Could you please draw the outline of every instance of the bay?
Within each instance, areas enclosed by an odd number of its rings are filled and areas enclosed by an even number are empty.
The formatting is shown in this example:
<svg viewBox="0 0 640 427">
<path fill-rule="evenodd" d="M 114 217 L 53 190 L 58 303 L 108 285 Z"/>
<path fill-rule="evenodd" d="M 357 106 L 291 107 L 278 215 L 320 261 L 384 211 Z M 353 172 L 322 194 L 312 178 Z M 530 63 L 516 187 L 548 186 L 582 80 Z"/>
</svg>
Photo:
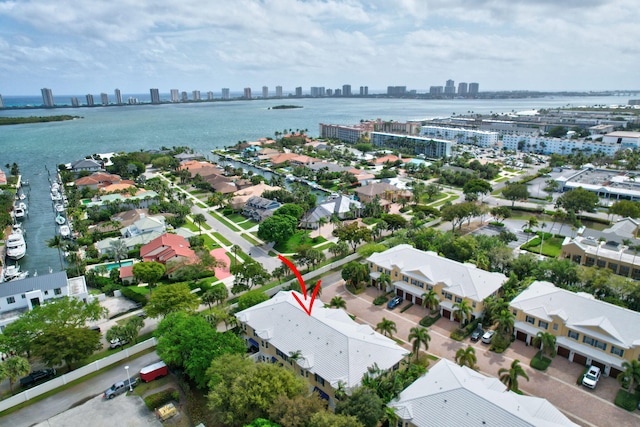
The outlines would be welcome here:
<svg viewBox="0 0 640 427">
<path fill-rule="evenodd" d="M 607 97 L 558 97 L 479 100 L 458 99 L 448 100 L 432 100 L 365 98 L 289 98 L 272 100 L 228 101 L 176 104 L 117 106 L 84 108 L 0 110 L 1 117 L 60 115 L 78 115 L 84 118 L 71 121 L 5 126 L 0 126 L 0 166 L 17 162 L 24 177 L 32 184 L 28 190 L 29 217 L 23 222 L 27 232 L 27 255 L 20 262 L 23 269 L 44 273 L 50 268 L 57 272 L 60 268 L 57 250 L 48 248 L 45 242 L 56 234 L 52 204 L 49 195 L 49 184 L 59 164 L 73 162 L 93 153 L 120 152 L 155 149 L 163 147 L 188 146 L 208 157 L 211 150 L 235 144 L 239 141 L 271 136 L 277 131 L 307 129 L 309 136 L 318 136 L 320 123 L 353 125 L 361 120 L 374 119 L 405 121 L 470 113 L 497 113 L 569 106 L 627 104 L 628 98 L 611 96 Z M 304 108 L 272 110 L 268 108 L 281 104 L 299 105 Z"/>
</svg>

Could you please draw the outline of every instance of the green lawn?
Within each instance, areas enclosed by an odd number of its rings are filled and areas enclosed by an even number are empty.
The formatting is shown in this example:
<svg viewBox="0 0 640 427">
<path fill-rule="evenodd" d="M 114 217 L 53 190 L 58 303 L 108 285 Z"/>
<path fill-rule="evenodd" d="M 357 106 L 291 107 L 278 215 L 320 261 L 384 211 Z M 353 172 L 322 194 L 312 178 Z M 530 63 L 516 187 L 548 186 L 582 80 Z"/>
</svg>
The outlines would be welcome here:
<svg viewBox="0 0 640 427">
<path fill-rule="evenodd" d="M 231 221 L 232 221 L 237 224 L 241 222 L 243 222 L 247 220 L 247 218 L 238 213 L 231 213 L 223 216 L 225 216 L 225 217 Z"/>
<path fill-rule="evenodd" d="M 128 289 L 130 289 L 132 291 L 141 295 L 148 295 L 149 293 L 149 288 L 146 286 L 142 287 L 138 286 L 129 286 Z"/>
<path fill-rule="evenodd" d="M 252 220 L 248 220 L 244 222 L 239 224 L 238 225 L 245 230 L 251 229 L 252 228 L 257 225 L 258 225 L 258 223 Z"/>
<path fill-rule="evenodd" d="M 210 236 L 206 234 L 202 234 L 202 236 L 200 236 L 204 239 L 204 243 L 205 247 L 212 249 L 219 247 L 219 246 Z"/>
<path fill-rule="evenodd" d="M 556 237 L 552 237 L 544 240 L 541 254 L 550 257 L 556 258 L 560 255 L 562 246 L 563 238 Z M 541 239 L 537 237 L 533 239 L 533 240 L 526 244 L 521 246 L 520 248 L 536 254 L 540 253 L 540 247 Z"/>
<path fill-rule="evenodd" d="M 282 253 L 293 253 L 299 245 L 304 244 L 309 244 L 313 246 L 323 243 L 328 241 L 324 237 L 320 236 L 316 237 L 312 239 L 309 236 L 309 231 L 298 230 L 287 242 L 282 242 L 275 245 L 274 249 Z"/>
<path fill-rule="evenodd" d="M 222 216 L 212 211 L 208 212 L 215 218 L 225 225 L 226 226 L 233 231 L 240 231 L 236 226 Z"/>
<path fill-rule="evenodd" d="M 507 177 L 503 177 L 499 178 L 492 181 L 498 183 L 507 181 L 511 178 Z"/>
<path fill-rule="evenodd" d="M 328 242 L 326 243 L 316 247 L 316 249 L 320 250 L 324 250 L 336 245 L 332 242 Z"/>
<path fill-rule="evenodd" d="M 244 233 L 242 233 L 241 236 L 243 238 L 249 242 L 255 245 L 260 245 L 260 243 L 248 234 Z"/>
<path fill-rule="evenodd" d="M 220 233 L 216 232 L 212 232 L 213 236 L 220 242 L 227 246 L 232 246 L 233 244 L 222 235 Z"/>
</svg>

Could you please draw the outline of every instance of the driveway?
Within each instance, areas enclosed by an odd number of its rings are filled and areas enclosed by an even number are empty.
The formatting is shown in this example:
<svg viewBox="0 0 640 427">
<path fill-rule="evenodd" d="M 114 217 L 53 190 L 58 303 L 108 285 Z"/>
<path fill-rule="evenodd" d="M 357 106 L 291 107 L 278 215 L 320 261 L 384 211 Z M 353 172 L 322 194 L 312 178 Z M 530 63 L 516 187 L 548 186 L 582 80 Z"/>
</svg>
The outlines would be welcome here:
<svg viewBox="0 0 640 427">
<path fill-rule="evenodd" d="M 445 358 L 454 361 L 456 351 L 469 345 L 475 346 L 479 371 L 488 376 L 496 377 L 499 369 L 508 367 L 514 359 L 519 359 L 531 381 L 521 380 L 520 388 L 526 394 L 545 398 L 578 424 L 585 426 L 640 426 L 640 416 L 638 412 L 630 413 L 614 405 L 613 401 L 619 388 L 617 381 L 613 378 L 602 378 L 594 391 L 577 384 L 577 379 L 584 367 L 557 356 L 545 373 L 533 369 L 528 365 L 537 350 L 519 341 L 514 341 L 502 355 L 489 351 L 488 346 L 479 342 L 473 343 L 468 339 L 462 342 L 458 342 L 449 338 L 450 332 L 456 328 L 458 324 L 442 318 L 429 328 L 431 339 L 428 352 L 440 358 Z M 410 329 L 416 326 L 419 320 L 428 314 L 428 310 L 415 305 L 403 313 L 399 312 L 407 305 L 406 301 L 394 310 L 389 310 L 384 306 L 373 306 L 372 301 L 380 292 L 374 288 L 367 288 L 366 292 L 356 296 L 346 291 L 343 280 L 333 276 L 323 278 L 323 291 L 321 299 L 329 302 L 333 296 L 340 295 L 347 303 L 347 311 L 354 316 L 357 322 L 367 324 L 373 327 L 384 317 L 396 323 L 397 331 L 393 336 L 405 341 L 404 347 L 410 352 L 411 346 L 407 341 Z"/>
</svg>

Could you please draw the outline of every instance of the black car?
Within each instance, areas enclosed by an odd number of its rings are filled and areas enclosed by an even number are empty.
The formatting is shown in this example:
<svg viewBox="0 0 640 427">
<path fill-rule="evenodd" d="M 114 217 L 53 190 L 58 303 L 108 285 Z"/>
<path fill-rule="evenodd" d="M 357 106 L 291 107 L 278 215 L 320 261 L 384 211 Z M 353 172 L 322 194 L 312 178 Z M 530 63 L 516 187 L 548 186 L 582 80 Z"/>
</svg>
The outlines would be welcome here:
<svg viewBox="0 0 640 427">
<path fill-rule="evenodd" d="M 397 296 L 393 298 L 388 302 L 387 307 L 388 309 L 392 309 L 400 305 L 404 298 Z"/>
<path fill-rule="evenodd" d="M 471 341 L 477 341 L 483 336 L 484 332 L 485 331 L 481 329 L 477 329 L 473 331 L 470 336 Z"/>
<path fill-rule="evenodd" d="M 21 387 L 26 388 L 34 386 L 39 383 L 47 380 L 55 376 L 57 370 L 53 369 L 44 369 L 42 370 L 34 371 L 25 377 L 21 378 L 20 383 Z"/>
</svg>

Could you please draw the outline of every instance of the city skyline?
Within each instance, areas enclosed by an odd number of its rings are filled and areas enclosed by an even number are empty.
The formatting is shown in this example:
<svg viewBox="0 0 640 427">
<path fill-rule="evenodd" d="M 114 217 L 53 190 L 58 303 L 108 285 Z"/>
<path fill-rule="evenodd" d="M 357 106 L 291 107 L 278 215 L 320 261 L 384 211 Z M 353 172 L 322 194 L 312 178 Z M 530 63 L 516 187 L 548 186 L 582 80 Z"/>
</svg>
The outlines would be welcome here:
<svg viewBox="0 0 640 427">
<path fill-rule="evenodd" d="M 337 89 L 348 83 L 356 95 L 361 86 L 377 90 L 399 85 L 427 93 L 432 85 L 443 86 L 448 78 L 458 82 L 481 82 L 483 91 L 523 90 L 542 91 L 596 91 L 638 88 L 635 70 L 640 63 L 636 41 L 640 36 L 636 23 L 639 13 L 631 0 L 506 1 L 474 2 L 459 0 L 368 0 L 275 0 L 267 3 L 254 0 L 209 4 L 188 0 L 178 3 L 166 0 L 130 2 L 116 0 L 99 6 L 66 0 L 34 0 L 18 2 L 0 0 L 0 54 L 4 58 L 0 70 L 0 93 L 6 96 L 36 95 L 43 86 L 62 94 L 100 93 L 118 87 L 123 93 L 138 93 L 153 88 L 174 88 L 178 86 L 201 91 L 252 88 L 255 97 L 265 85 L 271 94 L 278 85 L 294 91 L 296 87 L 321 87 Z M 606 52 L 606 58 L 593 58 L 593 52 Z"/>
</svg>

